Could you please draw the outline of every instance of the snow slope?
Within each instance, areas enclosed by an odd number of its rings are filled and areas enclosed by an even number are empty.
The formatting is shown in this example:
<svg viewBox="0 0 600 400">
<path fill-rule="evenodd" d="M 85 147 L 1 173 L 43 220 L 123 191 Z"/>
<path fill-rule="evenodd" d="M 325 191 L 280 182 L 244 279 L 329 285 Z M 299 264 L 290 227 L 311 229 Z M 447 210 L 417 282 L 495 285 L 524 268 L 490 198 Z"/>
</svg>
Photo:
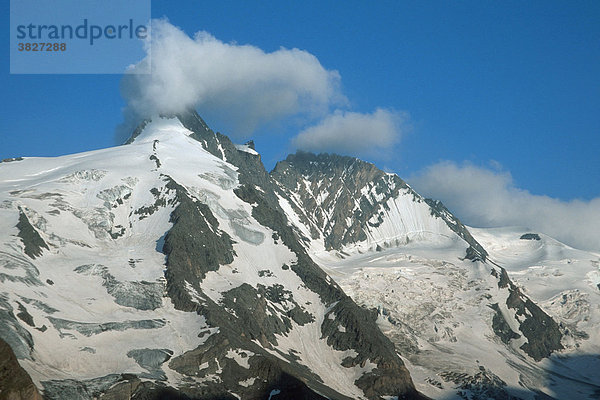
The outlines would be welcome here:
<svg viewBox="0 0 600 400">
<path fill-rule="evenodd" d="M 123 371 L 147 373 L 127 352 L 141 348 L 166 348 L 179 354 L 202 343 L 196 333 L 206 327 L 203 317 L 175 310 L 170 301 L 162 296 L 164 289 L 164 255 L 156 250 L 167 225 L 172 207 L 161 208 L 150 218 L 131 217 L 130 213 L 154 202 L 152 192 L 160 173 L 147 155 L 155 140 L 163 140 L 158 150 L 165 163 L 164 172 L 181 174 L 182 170 L 175 162 L 195 162 L 208 172 L 221 173 L 220 165 L 204 155 L 200 145 L 196 146 L 199 156 L 194 158 L 193 152 L 182 154 L 174 151 L 181 141 L 187 141 L 185 128 L 161 121 L 153 132 L 132 145 L 49 159 L 32 158 L 0 166 L 2 202 L 3 264 L 2 293 L 15 310 L 20 302 L 33 317 L 34 327 L 27 328 L 34 344 L 31 352 L 24 348 L 24 365 L 38 385 L 43 381 L 61 379 L 88 379 Z M 158 291 L 155 304 L 148 305 L 153 309 L 140 309 L 119 305 L 104 285 L 107 274 L 121 284 L 139 285 L 144 282 L 148 289 Z M 18 208 L 22 211 L 48 244 L 49 250 L 33 262 L 20 255 L 23 246 L 15 228 Z M 107 331 L 101 334 L 89 334 L 64 325 L 63 320 L 91 324 L 101 322 L 154 321 L 143 328 L 143 337 L 128 329 Z M 14 271 L 10 257 L 18 257 L 23 269 L 32 268 L 32 285 L 14 278 L 29 271 Z M 119 233 L 125 229 L 118 241 L 111 240 L 111 233 Z M 182 134 L 164 137 L 171 129 Z M 208 187 L 216 189 L 210 182 L 202 182 Z"/>
<path fill-rule="evenodd" d="M 418 390 L 432 398 L 454 399 L 509 398 L 536 399 L 543 395 L 558 399 L 595 399 L 600 389 L 600 289 L 598 285 L 599 255 L 570 248 L 545 235 L 539 241 L 518 239 L 528 231 L 515 228 L 495 229 L 468 228 L 489 253 L 490 263 L 473 262 L 463 259 L 464 243 L 458 242 L 445 244 L 417 242 L 341 259 L 332 254 L 325 256 L 321 253 L 317 260 L 358 304 L 378 309 L 378 324 L 405 359 Z M 490 301 L 505 298 L 507 290 L 498 287 L 497 280 L 490 273 L 491 268 L 497 268 L 493 262 L 506 268 L 509 275 L 523 292 L 559 323 L 563 336 L 562 342 L 564 349 L 538 362 L 525 354 L 519 348 L 524 341 L 524 337 L 504 343 L 492 329 L 495 311 L 490 307 Z M 519 333 L 517 320 L 506 319 L 514 331 Z M 505 313 L 515 313 L 499 302 Z"/>
</svg>

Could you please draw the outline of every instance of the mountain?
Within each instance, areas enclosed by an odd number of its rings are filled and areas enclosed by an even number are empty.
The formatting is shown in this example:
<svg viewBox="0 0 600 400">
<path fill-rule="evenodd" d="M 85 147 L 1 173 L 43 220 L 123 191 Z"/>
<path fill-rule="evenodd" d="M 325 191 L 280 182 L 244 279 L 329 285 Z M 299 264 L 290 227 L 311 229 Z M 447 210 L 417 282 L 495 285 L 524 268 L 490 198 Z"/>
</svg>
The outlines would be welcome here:
<svg viewBox="0 0 600 400">
<path fill-rule="evenodd" d="M 468 228 L 438 201 L 423 198 L 396 175 L 383 172 L 371 164 L 351 157 L 323 154 L 296 153 L 278 164 L 271 173 L 287 214 L 302 234 L 304 244 L 318 264 L 326 270 L 359 305 L 378 310 L 378 324 L 407 362 L 418 389 L 433 398 L 534 398 L 548 396 L 568 399 L 575 390 L 584 398 L 600 393 L 600 374 L 585 373 L 577 358 L 600 368 L 598 327 L 600 314 L 576 312 L 577 317 L 564 318 L 566 311 L 586 304 L 588 310 L 600 305 L 597 279 L 575 286 L 575 279 L 598 274 L 598 255 L 578 251 L 538 234 L 516 231 L 504 238 L 494 238 L 494 231 Z M 540 268 L 551 270 L 549 264 L 564 265 L 566 257 L 571 257 L 567 264 L 580 267 L 571 271 L 573 280 L 549 279 L 549 272 L 515 283 L 509 275 L 509 269 L 518 277 Z M 503 255 L 518 250 L 524 254 L 511 258 Z M 554 290 L 536 291 L 534 285 L 541 287 L 552 286 Z M 551 276 L 564 276 L 559 267 Z M 540 258 L 532 258 L 528 251 L 539 254 Z M 487 252 L 488 247 L 503 252 Z M 545 309 L 554 311 L 552 316 Z"/>
<path fill-rule="evenodd" d="M 600 313 L 598 255 L 574 250 L 541 234 L 516 230 L 497 231 L 468 228 L 438 201 L 423 198 L 398 177 L 355 158 L 324 154 L 296 153 L 266 172 L 254 144 L 236 145 L 226 136 L 212 131 L 194 111 L 144 121 L 124 146 L 54 158 L 26 158 L 0 163 L 0 352 L 6 360 L 1 369 L 0 398 L 87 399 L 189 399 L 330 398 L 335 399 L 508 398 L 562 398 L 575 392 L 582 398 L 600 393 L 598 369 Z"/>
<path fill-rule="evenodd" d="M 408 243 L 413 240 L 443 240 L 457 236 L 463 239 L 469 246 L 465 255 L 468 259 L 485 261 L 487 253 L 461 222 L 446 209 L 441 202 L 423 198 L 395 174 L 385 173 L 371 164 L 352 157 L 324 154 L 300 153 L 289 155 L 285 161 L 279 162 L 271 173 L 288 205 L 288 215 L 292 215 L 297 227 L 312 241 L 318 242 L 308 247 L 342 251 L 351 247 L 358 251 L 375 250 Z"/>
<path fill-rule="evenodd" d="M 126 146 L 49 159 L 32 158 L 0 165 L 2 242 L 1 252 L 0 337 L 6 341 L 43 396 L 52 399 L 94 398 L 101 395 L 113 398 L 262 398 L 278 396 L 300 398 L 421 398 L 393 344 L 376 327 L 376 313 L 357 306 L 305 251 L 278 202 L 270 176 L 263 167 L 258 154 L 247 146 L 236 146 L 225 136 L 213 133 L 195 113 L 171 118 L 159 118 L 143 123 Z"/>
</svg>

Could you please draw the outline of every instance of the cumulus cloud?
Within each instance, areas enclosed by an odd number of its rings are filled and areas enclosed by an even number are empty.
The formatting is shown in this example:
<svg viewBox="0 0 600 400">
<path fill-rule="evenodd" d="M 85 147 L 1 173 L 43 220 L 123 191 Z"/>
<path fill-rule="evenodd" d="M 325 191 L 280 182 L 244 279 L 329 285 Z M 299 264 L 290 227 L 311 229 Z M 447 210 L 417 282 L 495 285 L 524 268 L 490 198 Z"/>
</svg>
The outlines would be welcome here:
<svg viewBox="0 0 600 400">
<path fill-rule="evenodd" d="M 341 154 L 362 155 L 373 155 L 386 156 L 391 147 L 398 143 L 403 132 L 406 128 L 408 117 L 406 113 L 378 108 L 373 113 L 367 114 L 355 112 L 339 111 L 329 115 L 316 125 L 306 128 L 292 139 L 293 146 L 302 150 L 317 152 L 332 152 Z"/>
<path fill-rule="evenodd" d="M 338 71 L 325 69 L 315 56 L 303 50 L 282 48 L 273 52 L 266 52 L 255 46 L 223 42 L 205 32 L 199 32 L 192 38 L 165 20 L 153 20 L 152 25 L 152 36 L 146 47 L 147 57 L 131 68 L 131 72 L 151 70 L 151 74 L 125 74 L 121 86 L 122 94 L 126 101 L 125 121 L 137 120 L 159 113 L 165 114 L 179 112 L 189 108 L 197 108 L 203 114 L 209 114 L 228 121 L 242 134 L 250 133 L 263 123 L 275 121 L 286 116 L 301 114 L 312 116 L 322 116 L 328 113 L 331 106 L 345 104 L 347 100 L 340 92 L 340 77 Z"/>
<path fill-rule="evenodd" d="M 461 219 L 469 225 L 481 227 L 522 226 L 551 236 L 574 247 L 596 251 L 600 251 L 600 198 L 595 198 L 589 201 L 576 200 L 564 201 L 546 196 L 534 195 L 527 191 L 517 188 L 510 173 L 498 170 L 494 171 L 469 164 L 458 165 L 452 162 L 441 162 L 427 168 L 409 179 L 412 186 L 422 194 L 440 200 Z"/>
</svg>

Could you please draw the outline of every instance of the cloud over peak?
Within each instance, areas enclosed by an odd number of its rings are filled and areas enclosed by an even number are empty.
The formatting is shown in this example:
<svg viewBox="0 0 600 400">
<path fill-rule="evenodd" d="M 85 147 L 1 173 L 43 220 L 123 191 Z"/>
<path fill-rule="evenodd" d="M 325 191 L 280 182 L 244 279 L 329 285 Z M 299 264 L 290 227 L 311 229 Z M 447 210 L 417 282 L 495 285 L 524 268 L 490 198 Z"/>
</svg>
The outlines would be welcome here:
<svg viewBox="0 0 600 400">
<path fill-rule="evenodd" d="M 133 67 L 134 71 L 145 70 L 150 66 L 151 74 L 126 74 L 122 82 L 122 94 L 127 103 L 125 114 L 126 119 L 139 119 L 159 113 L 175 113 L 190 108 L 198 108 L 203 112 L 225 117 L 242 133 L 250 133 L 263 123 L 274 121 L 291 115 L 304 114 L 315 116 L 325 115 L 332 105 L 345 104 L 346 100 L 340 90 L 340 77 L 338 71 L 325 69 L 314 55 L 299 49 L 281 49 L 268 53 L 255 46 L 223 42 L 206 32 L 197 32 L 193 38 L 165 20 L 153 20 L 151 40 L 146 46 L 148 56 Z"/>
<path fill-rule="evenodd" d="M 356 112 L 338 111 L 326 117 L 316 125 L 307 128 L 300 132 L 292 141 L 293 146 L 302 150 L 317 152 L 333 152 L 343 154 L 373 156 L 371 155 L 387 156 L 390 148 L 399 142 L 402 134 L 406 128 L 408 117 L 407 113 L 378 108 L 374 112 L 365 114 Z"/>
<path fill-rule="evenodd" d="M 255 46 L 223 42 L 206 32 L 200 31 L 192 37 L 163 19 L 153 20 L 150 39 L 145 43 L 147 56 L 131 68 L 132 72 L 152 71 L 150 74 L 137 73 L 125 74 L 120 88 L 126 103 L 124 114 L 125 122 L 120 128 L 127 136 L 141 120 L 157 114 L 174 114 L 192 108 L 198 110 L 203 117 L 223 122 L 234 136 L 252 134 L 259 126 L 295 117 L 295 123 L 309 124 L 318 121 L 315 125 L 307 127 L 292 139 L 292 145 L 299 149 L 318 152 L 325 151 L 351 155 L 384 158 L 397 143 L 406 127 L 408 114 L 388 109 L 378 108 L 370 114 L 341 110 L 349 104 L 341 89 L 341 79 L 338 71 L 325 69 L 315 56 L 304 50 L 283 48 L 269 53 Z"/>
</svg>

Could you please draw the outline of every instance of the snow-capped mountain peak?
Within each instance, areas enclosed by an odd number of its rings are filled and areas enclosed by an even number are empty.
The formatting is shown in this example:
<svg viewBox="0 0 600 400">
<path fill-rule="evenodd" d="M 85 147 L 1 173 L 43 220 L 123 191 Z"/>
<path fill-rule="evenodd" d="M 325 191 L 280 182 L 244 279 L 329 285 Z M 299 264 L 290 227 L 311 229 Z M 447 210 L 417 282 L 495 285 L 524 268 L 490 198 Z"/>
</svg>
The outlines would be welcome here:
<svg viewBox="0 0 600 400">
<path fill-rule="evenodd" d="M 184 127 L 178 118 L 174 117 L 156 117 L 148 121 L 143 124 L 144 126 L 142 130 L 136 135 L 132 136 L 130 140 L 128 140 L 129 144 L 138 144 L 152 142 L 155 140 L 172 140 L 181 136 L 189 137 L 193 132 Z"/>
<path fill-rule="evenodd" d="M 210 131 L 195 113 L 173 118 L 159 118 L 144 122 L 125 146 L 51 159 L 29 159 L 0 166 L 1 218 L 4 235 L 0 266 L 2 323 L 1 334 L 45 398 L 93 398 L 103 394 L 135 396 L 176 393 L 194 398 L 213 396 L 263 397 L 274 391 L 289 397 L 376 398 L 383 396 L 420 397 L 392 343 L 376 327 L 374 314 L 359 307 L 311 260 L 277 202 L 271 182 L 255 151 L 235 146 L 227 137 Z"/>
</svg>

